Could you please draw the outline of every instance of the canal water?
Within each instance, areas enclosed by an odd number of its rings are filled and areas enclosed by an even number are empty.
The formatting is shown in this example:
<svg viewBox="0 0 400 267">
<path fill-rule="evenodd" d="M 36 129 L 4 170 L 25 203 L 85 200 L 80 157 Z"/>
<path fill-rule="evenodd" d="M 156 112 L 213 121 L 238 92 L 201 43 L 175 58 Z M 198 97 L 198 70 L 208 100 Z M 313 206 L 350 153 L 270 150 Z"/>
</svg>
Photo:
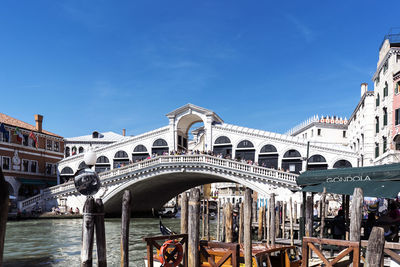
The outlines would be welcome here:
<svg viewBox="0 0 400 267">
<path fill-rule="evenodd" d="M 65 267 L 80 266 L 80 260 L 81 234 L 82 219 L 50 219 L 48 220 L 31 220 L 11 222 L 7 223 L 4 257 L 4 267 L 19 267 L 50 266 Z M 154 218 L 132 218 L 130 228 L 130 239 L 129 252 L 130 266 L 139 267 L 143 267 L 146 253 L 146 248 L 145 243 L 141 240 L 145 236 L 153 236 L 160 235 L 159 226 L 159 220 Z M 120 266 L 120 239 L 121 219 L 106 219 L 105 224 L 106 230 L 107 254 L 108 266 Z M 176 232 L 180 232 L 180 219 L 176 218 L 170 219 L 163 219 L 163 224 Z M 210 221 L 211 233 L 215 232 L 216 225 L 216 221 Z M 93 256 L 94 262 L 93 266 L 97 266 L 96 253 L 96 246 L 94 246 L 94 251 Z"/>
</svg>

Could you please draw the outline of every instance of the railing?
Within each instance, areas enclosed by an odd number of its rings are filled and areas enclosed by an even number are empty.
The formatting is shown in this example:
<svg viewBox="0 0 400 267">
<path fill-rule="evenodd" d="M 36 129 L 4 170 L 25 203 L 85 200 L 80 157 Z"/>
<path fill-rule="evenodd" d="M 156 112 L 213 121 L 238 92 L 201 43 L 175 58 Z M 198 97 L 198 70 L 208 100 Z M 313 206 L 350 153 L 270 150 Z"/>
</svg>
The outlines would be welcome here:
<svg viewBox="0 0 400 267">
<path fill-rule="evenodd" d="M 163 156 L 158 156 L 154 158 L 148 159 L 119 168 L 100 173 L 99 178 L 103 181 L 113 177 L 124 175 L 142 169 L 162 164 L 175 163 L 205 163 L 212 166 L 218 167 L 222 167 L 261 176 L 265 176 L 265 178 L 274 179 L 296 187 L 296 180 L 298 176 L 297 174 L 289 173 L 263 167 L 235 161 L 234 160 L 224 159 L 209 155 L 165 155 Z M 58 185 L 45 189 L 42 194 L 30 198 L 20 202 L 21 207 L 24 208 L 29 206 L 45 198 L 64 193 L 70 192 L 75 190 L 74 183 L 72 181 Z"/>
<path fill-rule="evenodd" d="M 200 266 L 208 266 L 219 267 L 228 265 L 234 267 L 240 267 L 240 247 L 238 243 L 232 243 L 212 242 L 201 240 L 199 245 L 200 249 L 200 262 L 201 260 Z M 213 247 L 219 249 L 218 253 L 212 252 Z"/>
</svg>

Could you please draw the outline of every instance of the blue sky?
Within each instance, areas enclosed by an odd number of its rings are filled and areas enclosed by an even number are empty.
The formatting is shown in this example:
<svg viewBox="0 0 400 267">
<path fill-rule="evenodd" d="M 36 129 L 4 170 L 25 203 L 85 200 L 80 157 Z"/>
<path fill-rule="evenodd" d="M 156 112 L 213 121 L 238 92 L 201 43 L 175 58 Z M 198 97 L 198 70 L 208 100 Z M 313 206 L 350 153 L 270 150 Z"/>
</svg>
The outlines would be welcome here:
<svg viewBox="0 0 400 267">
<path fill-rule="evenodd" d="M 85 135 L 95 130 L 121 132 L 124 127 L 129 135 L 135 135 L 169 124 L 165 114 L 187 103 L 191 103 L 213 110 L 227 123 L 282 133 L 314 114 L 350 116 L 360 98 L 360 84 L 367 81 L 373 90 L 371 79 L 376 67 L 379 46 L 391 27 L 400 26 L 396 9 L 398 1 L 320 1 L 239 1 L 233 0 L 171 1 L 39 0 L 6 0 L 0 2 L 0 112 L 33 124 L 35 113 L 44 114 L 44 128 L 66 137 Z"/>
</svg>

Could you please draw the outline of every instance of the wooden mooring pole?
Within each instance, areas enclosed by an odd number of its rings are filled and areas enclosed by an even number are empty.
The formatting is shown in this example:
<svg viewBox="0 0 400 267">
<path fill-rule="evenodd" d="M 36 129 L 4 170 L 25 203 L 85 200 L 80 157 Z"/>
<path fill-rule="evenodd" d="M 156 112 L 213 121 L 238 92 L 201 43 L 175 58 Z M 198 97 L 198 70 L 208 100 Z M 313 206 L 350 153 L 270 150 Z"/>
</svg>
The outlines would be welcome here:
<svg viewBox="0 0 400 267">
<path fill-rule="evenodd" d="M 120 245 L 121 251 L 121 267 L 128 267 L 129 265 L 129 229 L 131 213 L 132 197 L 131 193 L 129 190 L 125 190 L 123 195 L 122 204 L 121 228 L 121 241 Z"/>
<path fill-rule="evenodd" d="M 202 216 L 201 215 L 202 223 L 202 232 L 201 239 L 204 239 L 205 237 L 205 200 L 203 199 L 201 200 Z"/>
<path fill-rule="evenodd" d="M 239 224 L 239 232 L 238 241 L 241 245 L 243 243 L 244 239 L 244 209 L 244 205 L 243 201 L 240 205 Z"/>
<path fill-rule="evenodd" d="M 229 202 L 225 207 L 225 242 L 230 243 L 234 242 L 233 241 L 233 218 L 232 213 L 233 209 L 232 207 L 232 203 Z"/>
<path fill-rule="evenodd" d="M 207 198 L 206 203 L 206 215 L 205 219 L 206 237 L 207 241 L 210 241 L 210 227 L 209 210 L 209 201 Z"/>
<path fill-rule="evenodd" d="M 193 267 L 200 267 L 199 256 L 199 223 L 200 202 L 199 204 L 200 198 L 200 192 L 198 188 L 194 188 L 190 190 L 189 205 L 189 210 L 188 233 L 188 266 Z"/>
<path fill-rule="evenodd" d="M 263 211 L 263 239 L 266 240 L 267 236 L 267 227 L 266 216 L 267 218 L 266 212 L 267 214 L 267 209 L 265 201 L 264 200 Z"/>
<path fill-rule="evenodd" d="M 260 207 L 258 213 L 258 237 L 257 235 L 258 241 L 260 241 L 262 240 L 263 232 L 263 209 L 264 208 Z"/>
<path fill-rule="evenodd" d="M 183 194 L 182 192 L 181 203 L 181 234 L 187 234 L 188 232 L 188 199 L 187 194 L 185 191 Z"/>
<path fill-rule="evenodd" d="M 273 193 L 271 194 L 270 203 L 270 222 L 271 228 L 270 232 L 271 244 L 273 246 L 275 246 L 276 234 L 276 227 L 275 220 L 276 215 L 275 208 L 275 194 Z"/>
<path fill-rule="evenodd" d="M 93 258 L 92 260 L 93 251 L 94 233 L 95 217 L 94 213 L 96 212 L 95 207 L 95 202 L 93 197 L 88 197 L 84 203 L 83 212 L 82 236 L 81 260 L 81 267 L 91 267 L 93 264 Z"/>
<path fill-rule="evenodd" d="M 307 196 L 306 205 L 306 209 L 305 228 L 305 236 L 310 237 L 312 237 L 313 223 L 313 218 L 312 220 L 313 212 L 313 201 L 311 196 Z"/>
<path fill-rule="evenodd" d="M 267 216 L 266 217 L 267 233 L 267 238 L 266 236 L 267 241 L 267 245 L 271 244 L 270 243 L 271 231 L 271 223 L 270 225 L 271 217 L 271 198 L 269 198 L 267 202 L 267 207 L 268 207 L 266 211 Z"/>
<path fill-rule="evenodd" d="M 292 202 L 292 198 L 290 197 L 289 201 L 289 205 L 288 207 L 289 211 L 290 227 L 290 234 L 291 246 L 295 245 L 294 244 L 294 239 L 293 222 L 293 213 Z"/>
<path fill-rule="evenodd" d="M 96 237 L 97 256 L 98 262 L 98 267 L 107 267 L 106 245 L 105 225 L 104 222 L 104 207 L 103 203 L 101 199 L 96 199 L 95 205 L 96 213 L 95 219 Z"/>
<path fill-rule="evenodd" d="M 252 226 L 252 202 L 251 189 L 247 188 L 246 189 L 245 193 L 244 208 L 244 249 L 245 267 L 251 267 L 252 265 L 252 240 L 251 236 Z"/>
<path fill-rule="evenodd" d="M 384 253 L 385 238 L 384 237 L 384 229 L 380 227 L 373 227 L 370 236 L 368 240 L 368 244 L 366 252 L 366 266 L 369 267 L 378 266 L 382 266 Z"/>
<path fill-rule="evenodd" d="M 323 193 L 322 193 L 320 201 L 321 205 L 320 220 L 321 220 L 320 227 L 320 238 L 324 238 L 325 219 L 326 209 L 326 189 L 324 186 L 323 191 Z M 322 244 L 321 247 L 322 249 Z"/>
<path fill-rule="evenodd" d="M 360 188 L 355 188 L 354 191 L 352 201 L 351 209 L 350 228 L 350 241 L 355 241 L 359 242 L 361 239 L 361 226 L 362 218 L 363 196 L 363 190 Z"/>
<path fill-rule="evenodd" d="M 218 199 L 217 208 L 217 229 L 216 233 L 217 237 L 216 236 L 217 241 L 221 241 L 220 238 L 220 213 L 221 203 L 220 199 Z"/>
<path fill-rule="evenodd" d="M 8 191 L 8 187 L 5 181 L 2 171 L 1 166 L 0 169 L 0 266 L 2 266 L 3 260 L 3 256 L 5 237 L 6 229 L 6 225 L 8 213 L 9 197 Z"/>
</svg>

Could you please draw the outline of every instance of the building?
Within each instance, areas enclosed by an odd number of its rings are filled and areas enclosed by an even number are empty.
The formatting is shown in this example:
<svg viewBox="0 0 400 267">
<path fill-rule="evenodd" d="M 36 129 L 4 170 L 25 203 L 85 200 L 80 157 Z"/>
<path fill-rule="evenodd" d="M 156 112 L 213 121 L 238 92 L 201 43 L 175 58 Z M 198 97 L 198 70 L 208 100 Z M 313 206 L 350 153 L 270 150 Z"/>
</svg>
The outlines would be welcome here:
<svg viewBox="0 0 400 267">
<path fill-rule="evenodd" d="M 64 144 L 63 137 L 42 129 L 43 116 L 39 115 L 34 115 L 36 124 L 32 125 L 7 115 L 0 113 L 0 162 L 6 181 L 8 184 L 10 196 L 14 199 L 21 200 L 30 197 L 39 193 L 41 189 L 57 184 L 57 163 L 63 158 Z"/>
</svg>

